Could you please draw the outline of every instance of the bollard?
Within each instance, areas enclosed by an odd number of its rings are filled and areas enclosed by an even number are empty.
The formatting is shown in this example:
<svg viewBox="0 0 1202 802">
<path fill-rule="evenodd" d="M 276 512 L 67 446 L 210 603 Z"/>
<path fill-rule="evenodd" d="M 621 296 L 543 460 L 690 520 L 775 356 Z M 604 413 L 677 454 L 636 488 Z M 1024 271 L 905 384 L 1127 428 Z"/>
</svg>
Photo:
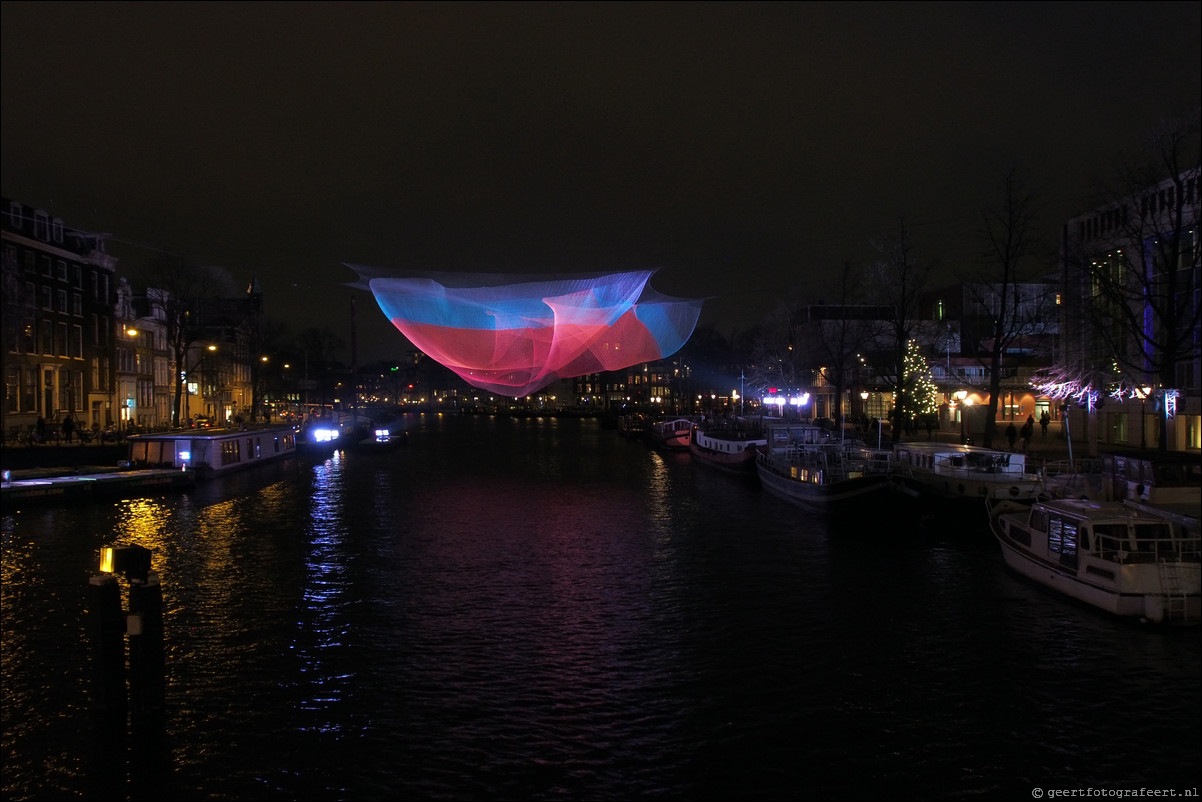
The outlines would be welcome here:
<svg viewBox="0 0 1202 802">
<path fill-rule="evenodd" d="M 117 578 L 111 574 L 90 577 L 88 589 L 88 623 L 93 643 L 93 667 L 96 705 L 98 712 L 117 721 L 124 725 L 128 701 L 125 674 L 125 619 L 122 612 L 121 593 Z"/>
<path fill-rule="evenodd" d="M 129 588 L 129 624 L 128 628 L 130 657 L 129 662 L 130 674 L 129 687 L 131 708 L 135 716 L 160 712 L 164 707 L 165 687 L 165 668 L 163 634 L 162 589 L 157 573 L 149 572 L 145 583 L 132 581 Z"/>
</svg>

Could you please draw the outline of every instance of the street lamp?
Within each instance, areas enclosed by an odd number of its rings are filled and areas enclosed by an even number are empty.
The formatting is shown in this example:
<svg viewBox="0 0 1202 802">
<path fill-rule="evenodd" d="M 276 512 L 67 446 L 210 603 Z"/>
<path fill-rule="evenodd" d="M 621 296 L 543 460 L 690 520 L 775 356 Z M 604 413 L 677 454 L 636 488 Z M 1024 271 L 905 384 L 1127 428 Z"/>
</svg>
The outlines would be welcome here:
<svg viewBox="0 0 1202 802">
<path fill-rule="evenodd" d="M 194 394 L 193 385 L 196 384 L 196 391 L 200 390 L 199 383 L 195 383 L 189 380 L 190 374 L 203 364 L 210 355 L 219 349 L 215 344 L 209 344 L 196 361 L 186 370 L 182 372 L 181 376 L 182 380 L 186 383 L 184 397 L 184 419 L 190 419 L 190 396 Z"/>
<path fill-rule="evenodd" d="M 1152 390 L 1150 386 L 1146 385 L 1140 388 L 1141 408 L 1141 448 L 1146 449 L 1146 402 Z"/>
<path fill-rule="evenodd" d="M 965 407 L 972 403 L 966 399 L 968 394 L 966 390 L 959 390 L 954 394 L 959 403 L 958 410 L 961 426 L 961 444 L 967 443 L 966 432 Z"/>
</svg>

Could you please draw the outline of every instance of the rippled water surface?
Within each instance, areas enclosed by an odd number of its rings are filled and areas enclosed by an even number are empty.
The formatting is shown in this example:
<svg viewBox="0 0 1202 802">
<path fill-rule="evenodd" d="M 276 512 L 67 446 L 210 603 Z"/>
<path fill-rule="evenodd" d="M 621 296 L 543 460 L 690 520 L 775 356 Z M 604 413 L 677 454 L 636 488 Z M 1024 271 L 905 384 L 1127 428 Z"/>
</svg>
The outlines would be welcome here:
<svg viewBox="0 0 1202 802">
<path fill-rule="evenodd" d="M 283 464 L 203 485 L 192 493 L 66 509 L 3 511 L 3 790 L 5 799 L 804 799 L 1031 798 L 1031 788 L 1197 788 L 1202 750 L 1200 633 L 1156 630 L 1114 620 L 1033 587 L 1008 572 L 980 520 L 918 523 L 896 513 L 879 526 L 834 526 L 812 518 L 743 481 L 624 439 L 592 420 L 426 416 L 409 418 L 409 445 L 391 454 L 339 454 L 319 465 Z M 86 588 L 102 546 L 121 541 L 150 546 L 165 598 L 167 680 L 165 720 L 120 740 L 96 724 Z"/>
</svg>

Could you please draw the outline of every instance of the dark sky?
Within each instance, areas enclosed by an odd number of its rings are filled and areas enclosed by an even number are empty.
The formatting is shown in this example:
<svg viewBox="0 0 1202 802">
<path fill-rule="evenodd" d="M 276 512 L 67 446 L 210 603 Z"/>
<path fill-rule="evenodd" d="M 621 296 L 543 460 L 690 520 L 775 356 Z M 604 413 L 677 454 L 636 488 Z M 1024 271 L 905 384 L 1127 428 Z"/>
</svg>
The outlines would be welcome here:
<svg viewBox="0 0 1202 802">
<path fill-rule="evenodd" d="M 844 262 L 870 260 L 872 240 L 904 218 L 913 229 L 918 257 L 960 270 L 973 264 L 981 208 L 997 202 L 1007 169 L 1019 168 L 1043 205 L 1047 234 L 1093 202 L 1092 188 L 1121 155 L 1141 148 L 1151 123 L 1199 103 L 1202 92 L 1202 2 L 718 3 L 2 3 L 2 194 L 61 216 L 69 226 L 113 234 L 121 268 L 134 272 L 160 248 L 226 267 L 241 284 L 258 275 L 272 317 L 288 317 L 294 328 L 327 324 L 349 342 L 349 298 L 358 298 L 359 362 L 385 357 L 406 345 L 367 295 L 343 286 L 356 278 L 343 262 L 418 270 L 560 272 L 659 268 L 652 286 L 668 294 L 711 297 L 701 318 L 727 334 L 750 325 L 793 285 L 820 286 Z"/>
</svg>

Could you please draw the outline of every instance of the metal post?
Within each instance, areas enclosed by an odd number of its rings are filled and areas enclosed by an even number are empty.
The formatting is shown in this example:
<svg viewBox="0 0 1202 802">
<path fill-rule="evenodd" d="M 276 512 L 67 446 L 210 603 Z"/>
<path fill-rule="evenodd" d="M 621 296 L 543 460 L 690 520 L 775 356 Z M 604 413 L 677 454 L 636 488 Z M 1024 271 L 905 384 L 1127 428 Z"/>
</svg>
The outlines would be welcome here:
<svg viewBox="0 0 1202 802">
<path fill-rule="evenodd" d="M 1062 405 L 1062 412 L 1063 430 L 1067 445 L 1070 471 L 1074 469 L 1072 450 L 1072 442 L 1069 421 L 1069 404 Z"/>
</svg>

